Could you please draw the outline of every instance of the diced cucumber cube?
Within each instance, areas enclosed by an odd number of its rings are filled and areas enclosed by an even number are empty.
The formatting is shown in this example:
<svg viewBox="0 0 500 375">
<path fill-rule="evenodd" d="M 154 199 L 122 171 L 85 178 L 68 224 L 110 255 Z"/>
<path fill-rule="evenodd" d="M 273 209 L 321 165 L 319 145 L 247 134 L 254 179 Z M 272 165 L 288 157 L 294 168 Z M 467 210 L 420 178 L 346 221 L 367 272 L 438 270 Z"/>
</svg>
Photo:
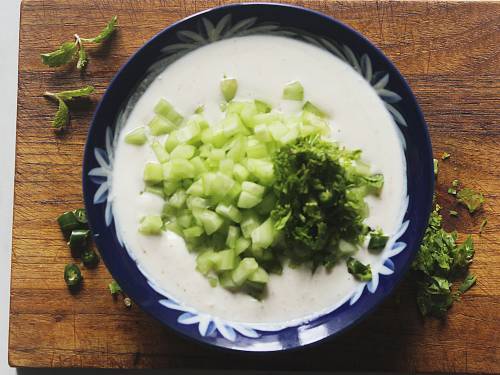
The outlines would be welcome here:
<svg viewBox="0 0 500 375">
<path fill-rule="evenodd" d="M 271 111 L 272 107 L 267 103 L 261 100 L 254 100 L 254 102 L 258 112 L 261 113 L 267 113 Z"/>
<path fill-rule="evenodd" d="M 242 214 L 241 214 L 240 210 L 232 205 L 222 204 L 224 203 L 219 203 L 216 208 L 215 211 L 219 214 L 228 219 L 232 220 L 232 221 L 237 223 L 241 222 L 242 218 Z"/>
<path fill-rule="evenodd" d="M 164 117 L 156 115 L 149 123 L 150 133 L 154 136 L 158 136 L 170 133 L 170 132 L 176 128 L 176 125 L 171 122 L 171 121 Z"/>
<path fill-rule="evenodd" d="M 139 232 L 145 235 L 157 235 L 161 234 L 163 225 L 163 222 L 160 215 L 150 215 L 150 216 L 146 216 L 141 219 L 139 225 Z"/>
<path fill-rule="evenodd" d="M 251 235 L 252 243 L 252 247 L 266 249 L 273 243 L 276 236 L 277 232 L 274 227 L 274 224 L 271 218 L 269 218 L 258 227 L 252 231 Z"/>
<path fill-rule="evenodd" d="M 236 248 L 237 241 L 240 237 L 240 231 L 239 227 L 235 226 L 229 226 L 228 228 L 228 232 L 226 240 L 226 244 L 229 248 L 234 249 Z"/>
<path fill-rule="evenodd" d="M 282 99 L 289 100 L 302 101 L 304 97 L 304 91 L 303 87 L 300 82 L 296 81 L 295 81 L 286 85 L 283 91 Z"/>
<path fill-rule="evenodd" d="M 197 270 L 204 275 L 206 275 L 214 268 L 215 262 L 215 252 L 213 251 L 205 251 L 197 256 L 196 262 L 197 264 Z"/>
<path fill-rule="evenodd" d="M 196 156 L 190 160 L 191 163 L 195 169 L 195 171 L 196 175 L 200 175 L 204 173 L 208 170 L 205 164 L 202 159 L 198 156 Z"/>
<path fill-rule="evenodd" d="M 247 257 L 241 260 L 239 264 L 236 268 L 232 273 L 232 278 L 234 282 L 237 286 L 242 286 L 249 277 L 259 268 L 258 264 L 254 258 Z"/>
<path fill-rule="evenodd" d="M 270 186 L 274 181 L 274 174 L 273 163 L 269 161 L 257 159 L 247 159 L 247 169 L 258 179 L 260 183 L 266 186 Z"/>
<path fill-rule="evenodd" d="M 168 161 L 169 159 L 169 155 L 164 148 L 158 141 L 154 141 L 151 146 L 157 158 L 160 163 L 164 163 Z"/>
<path fill-rule="evenodd" d="M 195 153 L 195 147 L 191 145 L 182 144 L 177 146 L 176 146 L 174 150 L 171 152 L 170 157 L 172 159 L 191 159 Z"/>
<path fill-rule="evenodd" d="M 135 129 L 126 134 L 125 138 L 125 142 L 129 144 L 136 145 L 142 145 L 147 142 L 147 138 L 144 127 L 139 127 Z"/>
<path fill-rule="evenodd" d="M 237 80 L 233 78 L 226 78 L 221 81 L 220 86 L 222 94 L 224 98 L 227 102 L 231 101 L 235 96 L 237 91 L 238 85 Z"/>
<path fill-rule="evenodd" d="M 231 159 L 235 162 L 237 162 L 241 160 L 245 155 L 246 151 L 246 141 L 244 137 L 241 137 L 236 139 L 227 154 L 227 157 Z"/>
<path fill-rule="evenodd" d="M 179 188 L 179 184 L 177 182 L 173 181 L 163 181 L 163 186 L 164 194 L 167 196 L 169 196 L 173 194 Z"/>
<path fill-rule="evenodd" d="M 249 158 L 264 158 L 269 156 L 269 154 L 267 148 L 264 144 L 260 142 L 256 139 L 249 139 L 248 141 L 247 139 L 246 153 Z"/>
<path fill-rule="evenodd" d="M 204 195 L 204 187 L 203 182 L 200 178 L 199 180 L 197 180 L 186 190 L 187 194 L 193 196 L 200 197 Z"/>
<path fill-rule="evenodd" d="M 157 195 L 163 198 L 164 198 L 165 194 L 164 193 L 162 184 L 157 184 L 159 185 L 150 185 L 146 186 L 144 191 L 147 192 Z"/>
<path fill-rule="evenodd" d="M 265 284 L 267 283 L 269 279 L 269 275 L 268 274 L 263 268 L 259 267 L 257 270 L 248 277 L 248 281 L 250 281 L 256 283 Z"/>
<path fill-rule="evenodd" d="M 259 204 L 262 200 L 262 198 L 245 191 L 241 191 L 237 204 L 238 208 L 250 208 L 254 207 Z"/>
<path fill-rule="evenodd" d="M 220 172 L 225 174 L 226 175 L 231 176 L 233 175 L 234 165 L 234 161 L 230 159 L 224 159 L 219 162 L 219 168 Z"/>
<path fill-rule="evenodd" d="M 183 234 L 183 229 L 175 222 L 170 222 L 165 224 L 165 229 L 177 234 L 177 235 L 182 236 Z"/>
<path fill-rule="evenodd" d="M 200 220 L 207 235 L 210 235 L 215 232 L 221 227 L 224 222 L 224 219 L 214 212 L 209 210 L 200 210 L 195 216 Z M 193 214 L 195 213 L 193 210 Z"/>
<path fill-rule="evenodd" d="M 180 143 L 177 137 L 177 133 L 176 131 L 172 131 L 168 136 L 165 142 L 164 146 L 167 152 L 172 152 L 173 149 Z"/>
<path fill-rule="evenodd" d="M 240 223 L 241 230 L 244 237 L 250 240 L 252 232 L 258 227 L 259 227 L 261 223 L 257 215 L 250 211 L 248 211 L 244 213 L 242 221 Z"/>
<path fill-rule="evenodd" d="M 189 210 L 183 210 L 178 213 L 176 217 L 176 221 L 181 228 L 188 228 L 192 226 L 194 220 L 193 216 Z"/>
<path fill-rule="evenodd" d="M 143 178 L 145 182 L 152 184 L 157 184 L 163 181 L 163 169 L 161 164 L 154 162 L 148 162 L 145 166 L 144 171 Z"/>
<path fill-rule="evenodd" d="M 309 112 L 319 117 L 325 118 L 329 116 L 323 111 L 309 101 L 306 101 L 306 102 L 303 107 L 303 111 Z"/>
<path fill-rule="evenodd" d="M 234 251 L 230 249 L 221 251 L 215 253 L 214 266 L 214 267 L 217 272 L 233 270 L 236 266 L 236 257 Z"/>
<path fill-rule="evenodd" d="M 185 191 L 183 190 L 177 190 L 168 200 L 169 205 L 176 208 L 180 208 L 185 204 L 187 195 Z"/>
<path fill-rule="evenodd" d="M 269 142 L 273 140 L 272 136 L 267 125 L 263 124 L 258 124 L 260 125 L 255 126 L 254 130 L 255 136 L 259 141 L 264 142 Z"/>
<path fill-rule="evenodd" d="M 248 192 L 249 193 L 257 197 L 262 198 L 264 194 L 266 188 L 263 186 L 250 181 L 244 181 L 242 184 L 242 191 Z"/>
<path fill-rule="evenodd" d="M 249 172 L 243 165 L 239 164 L 235 164 L 233 168 L 233 176 L 236 180 L 241 182 L 247 180 L 249 176 L 250 173 Z"/>
<path fill-rule="evenodd" d="M 154 108 L 154 112 L 159 115 L 169 120 L 176 125 L 178 125 L 182 122 L 183 118 L 173 107 L 166 99 L 162 98 L 157 103 Z"/>
<path fill-rule="evenodd" d="M 193 226 L 183 230 L 183 233 L 186 238 L 189 239 L 200 237 L 204 232 L 203 228 L 198 226 Z"/>
<path fill-rule="evenodd" d="M 188 208 L 192 210 L 192 209 L 201 208 L 209 208 L 210 204 L 209 204 L 208 200 L 205 199 L 198 196 L 191 196 L 187 198 L 186 203 Z"/>
<path fill-rule="evenodd" d="M 251 244 L 251 241 L 248 239 L 243 237 L 239 237 L 236 241 L 235 247 L 234 249 L 236 254 L 239 255 L 249 248 Z"/>
</svg>

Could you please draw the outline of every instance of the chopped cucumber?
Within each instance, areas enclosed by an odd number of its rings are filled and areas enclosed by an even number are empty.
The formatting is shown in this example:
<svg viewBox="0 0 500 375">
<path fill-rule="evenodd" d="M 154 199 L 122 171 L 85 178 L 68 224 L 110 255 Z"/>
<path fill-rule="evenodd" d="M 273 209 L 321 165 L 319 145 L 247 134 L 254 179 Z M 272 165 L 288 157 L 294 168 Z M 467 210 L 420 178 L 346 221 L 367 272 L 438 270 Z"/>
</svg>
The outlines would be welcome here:
<svg viewBox="0 0 500 375">
<path fill-rule="evenodd" d="M 221 81 L 220 87 L 224 98 L 224 99 L 228 102 L 232 100 L 235 96 L 237 91 L 238 85 L 237 80 L 233 78 L 226 78 Z"/>
<path fill-rule="evenodd" d="M 162 230 L 163 224 L 161 217 L 162 216 L 153 215 L 149 216 L 146 216 L 141 219 L 139 225 L 139 232 L 145 235 L 157 235 L 161 234 Z"/>
<path fill-rule="evenodd" d="M 141 127 L 134 129 L 125 135 L 125 142 L 129 144 L 136 145 L 142 145 L 147 142 L 147 138 L 144 127 Z"/>
<path fill-rule="evenodd" d="M 154 136 L 158 136 L 170 133 L 171 131 L 175 129 L 176 125 L 173 123 L 168 119 L 162 116 L 157 115 L 149 122 L 149 126 L 151 134 Z"/>
<path fill-rule="evenodd" d="M 258 270 L 259 266 L 255 259 L 250 257 L 242 259 L 238 266 L 233 270 L 232 274 L 232 278 L 234 282 L 237 286 L 242 286 L 245 282 L 252 274 Z"/>
<path fill-rule="evenodd" d="M 163 181 L 163 169 L 161 164 L 154 162 L 148 162 L 145 167 L 144 170 L 143 178 L 146 183 L 155 184 L 159 183 Z"/>
<path fill-rule="evenodd" d="M 158 115 L 163 116 L 163 117 L 171 122 L 176 125 L 180 125 L 180 124 L 183 120 L 183 116 L 179 114 L 167 100 L 162 98 L 157 103 L 154 108 L 154 112 Z"/>
<path fill-rule="evenodd" d="M 283 91 L 283 99 L 288 100 L 302 101 L 304 97 L 304 90 L 302 85 L 297 80 L 286 85 Z"/>
</svg>

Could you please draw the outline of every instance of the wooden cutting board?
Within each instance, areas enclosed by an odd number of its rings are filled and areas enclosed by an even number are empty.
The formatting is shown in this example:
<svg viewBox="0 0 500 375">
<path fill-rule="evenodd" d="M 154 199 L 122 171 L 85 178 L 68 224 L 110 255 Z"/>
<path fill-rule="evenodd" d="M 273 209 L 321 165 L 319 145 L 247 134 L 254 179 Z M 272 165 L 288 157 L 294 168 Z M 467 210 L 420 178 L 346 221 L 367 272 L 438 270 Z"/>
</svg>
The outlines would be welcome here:
<svg viewBox="0 0 500 375">
<path fill-rule="evenodd" d="M 102 263 L 96 270 L 84 270 L 85 281 L 83 290 L 74 296 L 69 293 L 63 281 L 63 267 L 72 260 L 54 219 L 62 212 L 82 205 L 81 164 L 84 143 L 92 113 L 100 96 L 117 70 L 138 47 L 169 24 L 193 13 L 224 3 L 216 0 L 87 1 L 81 0 L 24 0 L 21 11 L 18 110 L 9 351 L 10 366 L 44 367 L 167 368 L 230 368 L 299 370 L 362 370 L 375 371 L 500 373 L 499 338 L 500 320 L 500 127 L 500 2 L 363 2 L 299 1 L 295 2 L 336 17 L 365 34 L 391 58 L 408 80 L 420 103 L 431 131 L 435 155 L 450 152 L 452 158 L 441 163 L 438 181 L 438 198 L 443 204 L 447 229 L 455 225 L 462 239 L 466 233 L 473 233 L 477 251 L 472 270 L 478 277 L 478 284 L 455 305 L 445 321 L 421 319 L 416 309 L 413 291 L 409 282 L 403 283 L 393 297 L 362 323 L 338 339 L 306 350 L 283 354 L 255 355 L 222 352 L 181 339 L 134 306 L 128 311 L 119 300 L 113 300 L 107 288 L 110 276 Z M 39 53 L 50 51 L 77 32 L 84 36 L 93 36 L 116 13 L 121 27 L 109 44 L 92 51 L 87 73 L 81 74 L 71 67 L 51 69 L 41 64 Z M 55 136 L 49 125 L 56 105 L 40 96 L 46 90 L 57 91 L 78 87 L 92 83 L 98 90 L 91 101 L 73 105 L 71 129 L 63 136 Z M 471 216 L 445 192 L 454 177 L 485 193 L 486 201 L 483 211 Z M 481 221 L 487 217 L 488 223 L 481 237 L 477 234 Z M 450 218 L 447 212 L 451 208 L 459 210 L 460 218 Z"/>
</svg>

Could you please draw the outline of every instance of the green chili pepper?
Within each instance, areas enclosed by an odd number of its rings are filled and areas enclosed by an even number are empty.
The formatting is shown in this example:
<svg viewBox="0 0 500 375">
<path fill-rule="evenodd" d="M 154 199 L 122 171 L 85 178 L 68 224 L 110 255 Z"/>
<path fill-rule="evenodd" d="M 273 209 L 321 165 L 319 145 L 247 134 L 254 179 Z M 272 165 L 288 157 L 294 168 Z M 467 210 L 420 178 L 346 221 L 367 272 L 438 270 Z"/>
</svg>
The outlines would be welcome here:
<svg viewBox="0 0 500 375">
<path fill-rule="evenodd" d="M 81 254 L 81 259 L 86 268 L 92 268 L 96 267 L 99 262 L 99 257 L 97 253 L 92 249 L 85 249 Z"/>
<path fill-rule="evenodd" d="M 81 252 L 87 247 L 89 241 L 90 235 L 90 230 L 77 229 L 72 231 L 69 238 L 68 245 L 70 248 L 73 256 L 76 257 L 80 256 Z"/>
<path fill-rule="evenodd" d="M 75 289 L 79 287 L 83 278 L 81 274 L 81 272 L 79 268 L 76 264 L 71 263 L 67 265 L 66 264 L 64 271 L 64 279 L 67 285 L 70 289 Z"/>
<path fill-rule="evenodd" d="M 75 209 L 77 210 L 69 211 L 65 212 L 57 218 L 60 227 L 66 239 L 69 239 L 70 235 L 73 230 L 82 229 L 88 229 L 88 222 L 85 209 Z"/>
</svg>

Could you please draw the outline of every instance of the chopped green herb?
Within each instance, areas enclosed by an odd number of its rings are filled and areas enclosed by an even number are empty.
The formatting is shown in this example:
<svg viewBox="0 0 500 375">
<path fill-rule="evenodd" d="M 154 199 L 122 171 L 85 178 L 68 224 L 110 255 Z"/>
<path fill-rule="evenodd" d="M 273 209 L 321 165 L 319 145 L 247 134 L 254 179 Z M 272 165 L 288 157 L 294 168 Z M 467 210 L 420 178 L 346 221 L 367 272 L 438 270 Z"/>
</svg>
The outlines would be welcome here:
<svg viewBox="0 0 500 375">
<path fill-rule="evenodd" d="M 458 212 L 454 210 L 450 210 L 449 212 L 450 216 L 458 217 L 456 216 L 458 216 Z"/>
<path fill-rule="evenodd" d="M 457 196 L 458 202 L 466 206 L 471 214 L 481 207 L 484 202 L 484 198 L 482 194 L 475 191 L 469 188 L 465 188 L 458 191 Z"/>
<path fill-rule="evenodd" d="M 383 234 L 382 230 L 378 229 L 369 233 L 370 234 L 370 238 L 368 246 L 368 249 L 371 250 L 378 252 L 382 251 L 385 247 L 389 239 L 389 236 Z"/>
<path fill-rule="evenodd" d="M 93 38 L 81 38 L 75 33 L 75 42 L 64 42 L 59 48 L 52 52 L 41 54 L 42 63 L 51 67 L 58 67 L 73 62 L 78 54 L 77 68 L 81 70 L 85 68 L 88 62 L 88 57 L 84 47 L 84 43 L 91 43 L 98 44 L 109 38 L 115 29 L 117 21 L 117 17 L 115 15 L 99 35 Z"/>
<path fill-rule="evenodd" d="M 114 280 L 112 280 L 112 282 L 108 284 L 108 288 L 109 288 L 111 294 L 114 295 L 118 294 L 122 292 L 122 290 L 118 283 Z"/>
<path fill-rule="evenodd" d="M 79 268 L 76 264 L 71 263 L 71 264 L 66 265 L 64 271 L 64 279 L 67 285 L 70 289 L 75 289 L 79 287 L 83 278 L 81 274 L 81 272 Z"/>
<path fill-rule="evenodd" d="M 462 283 L 459 287 L 459 294 L 463 294 L 464 293 L 472 287 L 476 282 L 476 276 L 469 274 Z"/>
<path fill-rule="evenodd" d="M 444 151 L 441 157 L 442 160 L 445 160 L 451 157 L 451 155 L 449 153 L 445 152 Z"/>
<path fill-rule="evenodd" d="M 329 267 L 334 265 L 343 255 L 338 251 L 339 241 L 343 240 L 355 244 L 361 244 L 368 230 L 363 221 L 367 214 L 367 207 L 364 200 L 371 183 L 366 181 L 368 176 L 360 175 L 353 163 L 359 159 L 359 153 L 348 151 L 331 142 L 321 140 L 317 137 L 305 137 L 279 149 L 273 157 L 276 180 L 274 187 L 277 202 L 272 214 L 276 229 L 283 229 L 286 246 L 285 254 L 297 263 L 313 261 L 313 266 L 322 265 Z"/>
<path fill-rule="evenodd" d="M 459 186 L 459 182 L 460 183 L 458 179 L 454 179 L 452 182 L 452 187 L 456 187 L 455 188 Z"/>
<path fill-rule="evenodd" d="M 448 188 L 447 192 L 449 193 L 447 194 L 456 195 L 457 195 L 457 190 L 454 188 L 450 187 L 451 188 Z"/>
<path fill-rule="evenodd" d="M 437 159 L 433 159 L 433 165 L 435 178 L 438 174 L 439 168 L 438 164 L 438 160 Z"/>
<path fill-rule="evenodd" d="M 372 278 L 372 274 L 370 265 L 365 265 L 352 257 L 350 257 L 347 261 L 347 266 L 348 272 L 354 276 L 354 277 L 360 281 L 370 281 Z"/>
<path fill-rule="evenodd" d="M 439 317 L 443 317 L 453 302 L 453 297 L 451 289 L 451 281 L 460 277 L 468 268 L 474 254 L 473 240 L 470 236 L 460 245 L 456 244 L 457 232 L 446 232 L 442 227 L 442 218 L 439 212 L 440 208 L 437 204 L 431 215 L 421 246 L 412 265 L 417 281 L 417 304 L 422 314 Z"/>
<path fill-rule="evenodd" d="M 481 235 L 488 222 L 487 218 L 486 220 L 485 218 L 481 223 L 479 230 L 479 234 Z"/>
<path fill-rule="evenodd" d="M 45 92 L 43 95 L 52 99 L 58 102 L 58 109 L 53 120 L 52 124 L 55 131 L 60 131 L 64 129 L 69 122 L 70 116 L 68 107 L 66 102 L 70 101 L 76 98 L 88 97 L 89 95 L 93 93 L 94 89 L 92 86 L 87 86 L 80 89 L 58 92 L 59 93 Z"/>
</svg>

